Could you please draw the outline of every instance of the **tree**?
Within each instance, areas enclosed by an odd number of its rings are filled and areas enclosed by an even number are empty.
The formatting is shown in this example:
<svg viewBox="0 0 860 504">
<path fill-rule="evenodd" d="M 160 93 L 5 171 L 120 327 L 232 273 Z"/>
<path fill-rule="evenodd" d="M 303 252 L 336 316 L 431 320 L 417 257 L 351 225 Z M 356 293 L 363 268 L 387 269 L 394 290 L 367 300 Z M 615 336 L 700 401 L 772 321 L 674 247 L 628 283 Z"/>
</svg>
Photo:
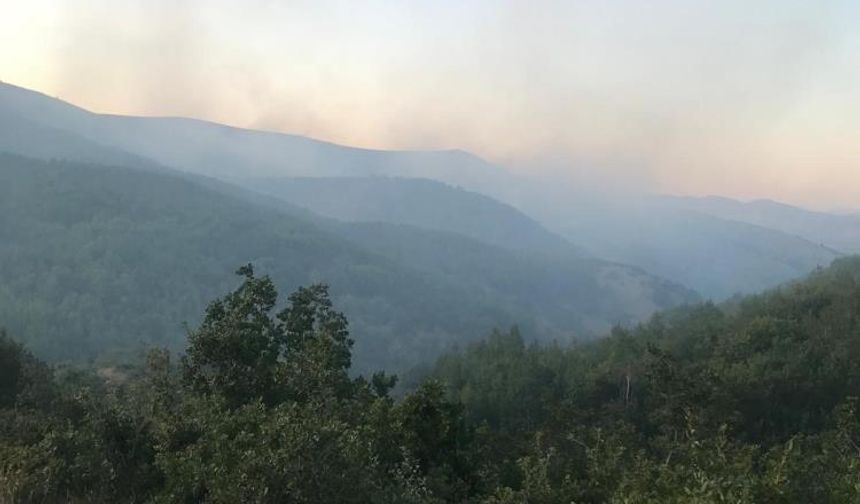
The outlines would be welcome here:
<svg viewBox="0 0 860 504">
<path fill-rule="evenodd" d="M 257 278 L 250 264 L 239 269 L 236 273 L 246 278 L 241 286 L 223 298 L 214 301 L 208 306 L 204 320 L 198 329 L 189 333 L 187 353 L 182 360 L 184 382 L 198 392 L 206 394 L 221 394 L 230 405 L 237 406 L 259 398 L 271 403 L 276 394 L 275 378 L 284 340 L 282 329 L 269 315 L 277 300 L 277 293 L 271 280 L 267 277 Z"/>
<path fill-rule="evenodd" d="M 301 287 L 288 297 L 289 304 L 277 317 L 281 322 L 278 329 L 283 341 L 285 365 L 279 378 L 286 387 L 290 398 L 299 401 L 307 401 L 312 395 L 330 393 L 342 398 L 351 393 L 351 383 L 348 376 L 350 366 L 353 341 L 349 336 L 347 320 L 343 314 L 334 310 L 326 286 L 318 284 L 307 287 Z"/>
</svg>

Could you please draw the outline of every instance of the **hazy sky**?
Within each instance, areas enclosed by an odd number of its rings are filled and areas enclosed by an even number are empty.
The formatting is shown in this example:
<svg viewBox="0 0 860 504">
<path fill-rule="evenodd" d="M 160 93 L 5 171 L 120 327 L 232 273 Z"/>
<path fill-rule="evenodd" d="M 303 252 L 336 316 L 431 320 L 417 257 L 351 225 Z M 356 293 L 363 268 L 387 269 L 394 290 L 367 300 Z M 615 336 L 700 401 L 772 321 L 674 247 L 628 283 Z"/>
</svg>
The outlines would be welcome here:
<svg viewBox="0 0 860 504">
<path fill-rule="evenodd" d="M 0 0 L 0 79 L 54 95 L 96 111 L 154 115 L 188 115 L 243 126 L 297 133 L 347 144 L 381 148 L 462 148 L 520 170 L 555 170 L 625 181 L 653 190 L 695 194 L 715 193 L 741 197 L 771 197 L 819 207 L 860 206 L 860 1 L 792 0 L 653 1 L 639 0 L 552 1 L 429 1 L 145 0 Z"/>
</svg>

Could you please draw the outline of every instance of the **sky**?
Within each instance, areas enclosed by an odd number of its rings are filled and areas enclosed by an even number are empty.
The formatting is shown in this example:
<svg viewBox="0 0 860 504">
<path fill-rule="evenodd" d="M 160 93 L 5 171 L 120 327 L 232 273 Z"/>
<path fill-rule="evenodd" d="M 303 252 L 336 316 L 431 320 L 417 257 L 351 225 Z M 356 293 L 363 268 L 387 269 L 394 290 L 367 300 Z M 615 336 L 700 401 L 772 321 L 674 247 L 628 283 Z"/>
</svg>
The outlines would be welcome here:
<svg viewBox="0 0 860 504">
<path fill-rule="evenodd" d="M 860 208 L 860 1 L 731 0 L 460 1 L 121 0 L 0 0 L 0 79 L 54 96 L 98 112 L 193 116 L 238 126 L 283 131 L 355 146 L 390 149 L 462 148 L 521 173 L 562 174 L 675 194 L 717 194 L 742 198 L 766 197 L 819 208 Z"/>
</svg>

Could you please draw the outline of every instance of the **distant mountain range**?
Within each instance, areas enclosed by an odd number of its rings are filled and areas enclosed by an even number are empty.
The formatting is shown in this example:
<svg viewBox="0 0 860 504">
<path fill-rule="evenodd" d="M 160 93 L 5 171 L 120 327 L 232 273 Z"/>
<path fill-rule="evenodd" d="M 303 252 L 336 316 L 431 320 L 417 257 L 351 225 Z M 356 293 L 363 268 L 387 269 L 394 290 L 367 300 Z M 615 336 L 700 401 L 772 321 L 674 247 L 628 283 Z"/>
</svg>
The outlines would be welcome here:
<svg viewBox="0 0 860 504">
<path fill-rule="evenodd" d="M 694 292 L 634 267 L 582 256 L 577 248 L 512 207 L 484 196 L 428 180 L 367 178 L 354 184 L 376 201 L 382 183 L 385 205 L 397 219 L 376 219 L 370 211 L 344 222 L 310 212 L 307 199 L 291 202 L 289 195 L 270 190 L 265 194 L 203 176 L 177 171 L 114 140 L 112 133 L 98 139 L 93 132 L 111 129 L 98 124 L 103 117 L 19 88 L 0 86 L 0 147 L 9 153 L 0 157 L 0 323 L 42 355 L 57 360 L 77 360 L 127 354 L 152 343 L 180 347 L 184 334 L 181 323 L 198 321 L 207 300 L 233 286 L 232 270 L 249 261 L 287 288 L 319 280 L 330 284 L 336 303 L 349 314 L 357 340 L 357 369 L 406 369 L 458 343 L 480 338 L 494 327 L 517 323 L 533 338 L 565 340 L 595 336 L 615 324 L 633 324 L 659 309 L 698 299 Z M 333 178 L 327 191 L 347 181 Z M 170 137 L 170 127 L 157 138 Z"/>
<path fill-rule="evenodd" d="M 431 229 L 458 232 L 491 244 L 519 250 L 552 249 L 551 254 L 585 253 L 640 267 L 692 288 L 707 297 L 718 298 L 765 289 L 828 264 L 835 257 L 858 250 L 858 227 L 856 218 L 808 212 L 784 205 L 732 204 L 727 200 L 703 200 L 663 198 L 616 202 L 590 193 L 588 188 L 565 188 L 550 181 L 542 182 L 518 177 L 463 151 L 414 152 L 369 150 L 346 147 L 292 135 L 239 129 L 192 119 L 131 117 L 95 114 L 39 93 L 9 85 L 0 85 L 0 108 L 5 121 L 21 121 L 22 127 L 4 124 L 4 131 L 13 132 L 0 142 L 9 151 L 45 158 L 53 157 L 140 166 L 165 166 L 243 186 L 326 215 L 351 221 L 405 223 Z M 455 204 L 473 213 L 451 218 Z M 26 138 L 50 138 L 50 146 L 40 150 L 41 140 L 30 142 Z M 433 185 L 408 178 L 431 179 L 448 185 Z"/>
<path fill-rule="evenodd" d="M 236 128 L 199 120 L 184 118 L 140 117 L 96 114 L 43 94 L 7 84 L 0 84 L 0 110 L 44 127 L 71 133 L 77 138 L 146 158 L 161 164 L 192 173 L 232 180 L 263 177 L 304 176 L 362 177 L 369 176 L 425 177 L 464 187 L 477 187 L 491 179 L 508 176 L 504 170 L 464 151 L 383 151 L 347 147 L 294 135 Z"/>
<path fill-rule="evenodd" d="M 827 213 L 811 211 L 769 200 L 760 200 L 744 202 L 722 197 L 708 197 L 698 198 L 665 196 L 661 199 L 669 206 L 687 209 L 726 219 L 748 223 L 781 231 L 798 236 L 841 252 L 850 253 L 860 253 L 860 215 Z"/>
<path fill-rule="evenodd" d="M 429 179 L 382 177 L 321 177 L 283 178 L 253 179 L 240 183 L 244 187 L 278 197 L 293 204 L 307 208 L 318 214 L 349 222 L 385 222 L 410 225 L 428 229 L 458 233 L 492 245 L 512 250 L 570 259 L 583 255 L 569 241 L 549 231 L 536 221 L 513 207 L 481 194 L 460 189 Z"/>
<path fill-rule="evenodd" d="M 754 293 L 777 285 L 829 264 L 843 253 L 805 238 L 778 230 L 665 204 L 662 200 L 645 199 L 618 207 L 582 210 L 559 224 L 563 235 L 580 237 L 588 252 L 596 256 L 635 265 L 684 285 L 691 286 L 707 298 L 722 299 L 740 293 Z"/>
</svg>

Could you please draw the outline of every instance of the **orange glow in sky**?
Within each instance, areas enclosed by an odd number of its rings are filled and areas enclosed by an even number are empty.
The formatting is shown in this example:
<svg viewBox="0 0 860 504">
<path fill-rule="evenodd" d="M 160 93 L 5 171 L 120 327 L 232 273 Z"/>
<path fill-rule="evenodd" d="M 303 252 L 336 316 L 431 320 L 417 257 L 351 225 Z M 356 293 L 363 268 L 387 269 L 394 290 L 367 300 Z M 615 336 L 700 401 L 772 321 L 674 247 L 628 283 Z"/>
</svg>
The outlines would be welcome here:
<svg viewBox="0 0 860 504">
<path fill-rule="evenodd" d="M 463 2 L 150 0 L 0 1 L 0 79 L 47 93 L 98 112 L 193 116 L 245 127 L 272 129 L 370 148 L 461 148 L 521 171 L 551 169 L 600 170 L 608 180 L 637 180 L 656 191 L 773 198 L 816 207 L 860 207 L 860 29 L 860 7 L 857 2 L 731 1 L 720 2 L 607 0 L 603 1 Z"/>
</svg>

